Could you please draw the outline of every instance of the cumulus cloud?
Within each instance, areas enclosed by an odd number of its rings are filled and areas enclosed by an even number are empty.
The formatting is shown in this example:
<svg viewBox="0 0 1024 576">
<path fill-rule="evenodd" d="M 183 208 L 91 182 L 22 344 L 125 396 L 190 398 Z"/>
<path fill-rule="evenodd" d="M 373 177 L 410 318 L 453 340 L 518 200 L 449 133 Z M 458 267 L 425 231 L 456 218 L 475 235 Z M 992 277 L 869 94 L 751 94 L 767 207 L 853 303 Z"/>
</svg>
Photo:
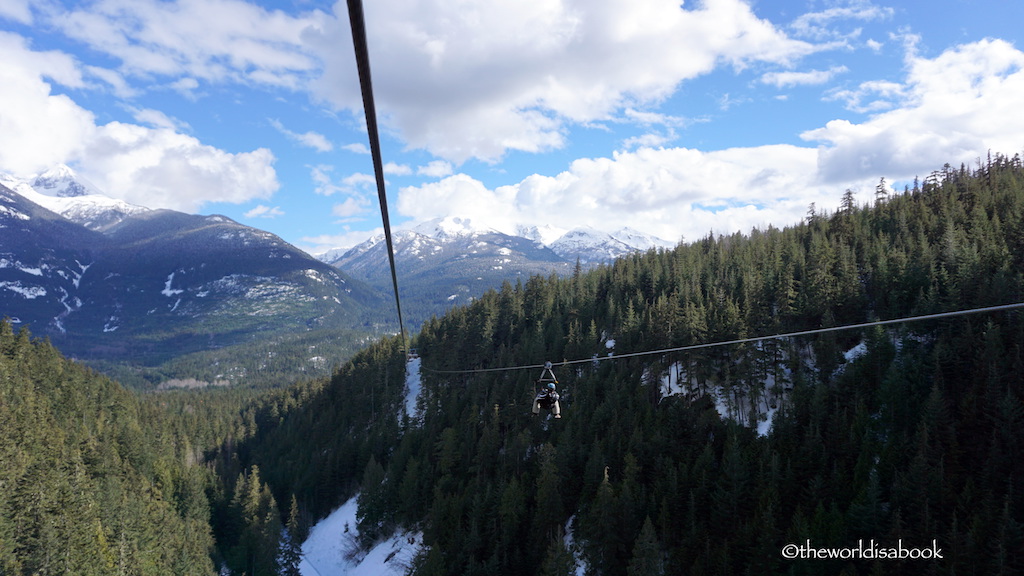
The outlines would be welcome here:
<svg viewBox="0 0 1024 576">
<path fill-rule="evenodd" d="M 860 123 L 835 119 L 823 127 L 802 133 L 804 139 L 821 143 L 819 176 L 826 181 L 840 181 L 865 173 L 904 179 L 926 174 L 945 163 L 971 162 L 991 151 L 1011 154 L 1019 151 L 1024 143 L 1024 116 L 1019 113 L 1024 100 L 1024 53 L 1003 40 L 985 40 L 949 49 L 933 59 L 920 56 L 913 50 L 908 51 L 906 79 L 898 86 L 883 85 L 892 109 L 879 113 Z M 878 83 L 861 88 L 866 91 L 877 90 Z"/>
<path fill-rule="evenodd" d="M 471 158 L 497 162 L 508 150 L 540 152 L 563 147 L 569 127 L 616 119 L 626 111 L 655 105 L 672 94 L 680 83 L 706 73 L 724 64 L 740 69 L 755 63 L 788 65 L 819 48 L 788 37 L 768 22 L 758 18 L 744 0 L 707 0 L 691 8 L 673 0 L 565 0 L 524 4 L 516 0 L 470 0 L 466 2 L 382 0 L 366 4 L 379 117 L 385 130 L 411 148 L 425 150 L 456 165 Z M 107 73 L 105 81 L 127 95 L 129 84 L 115 85 L 121 78 L 164 79 L 168 87 L 191 99 L 201 98 L 200 83 L 236 83 L 307 92 L 336 109 L 360 110 L 362 104 L 351 51 L 337 49 L 350 41 L 347 11 L 340 1 L 330 14 L 315 10 L 293 15 L 235 0 L 105 0 L 51 15 L 49 23 L 68 36 L 120 61 L 118 76 Z M 287 134 L 321 151 L 331 145 L 319 133 Z M 362 145 L 344 148 L 362 152 Z"/>
<path fill-rule="evenodd" d="M 301 37 L 307 28 L 318 26 L 325 14 L 318 11 L 294 17 L 277 10 L 271 11 L 240 0 L 108 0 L 76 6 L 71 10 L 52 17 L 52 23 L 66 35 L 119 60 L 127 74 L 147 76 L 188 77 L 212 82 L 233 81 L 257 83 L 299 89 L 318 68 L 316 58 L 304 49 Z"/>
<path fill-rule="evenodd" d="M 632 152 L 620 152 L 609 158 L 579 159 L 568 170 L 556 176 L 533 175 L 515 184 L 489 189 L 482 182 L 460 173 L 434 183 L 401 189 L 396 210 L 418 222 L 455 213 L 509 233 L 519 225 L 552 225 L 564 228 L 586 226 L 607 229 L 609 214 L 615 214 L 615 227 L 628 226 L 650 232 L 671 241 L 702 236 L 711 230 L 724 233 L 766 226 L 770 222 L 793 222 L 803 217 L 810 201 L 824 207 L 836 204 L 840 195 L 835 186 L 820 186 L 812 182 L 818 161 L 815 149 L 784 145 L 706 152 L 683 148 L 662 149 L 642 148 Z"/>
<path fill-rule="evenodd" d="M 608 214 L 615 214 L 615 223 L 651 232 L 669 240 L 698 237 L 710 230 L 723 233 L 800 220 L 812 202 L 820 209 L 834 209 L 844 188 L 870 195 L 881 176 L 891 182 L 925 175 L 945 163 L 972 162 L 992 151 L 1013 154 L 1021 149 L 1024 119 L 1018 112 L 1024 100 L 1024 53 L 1005 41 L 985 40 L 952 48 L 933 58 L 922 57 L 915 49 L 915 41 L 905 42 L 907 70 L 901 81 L 872 81 L 858 86 L 860 96 L 847 102 L 863 107 L 874 101 L 885 101 L 887 108 L 859 123 L 841 118 L 802 135 L 806 140 L 822 143 L 818 148 L 781 145 L 706 151 L 683 148 L 657 149 L 645 146 L 604 158 L 579 159 L 557 176 L 534 175 L 513 184 L 491 188 L 462 173 L 433 183 L 401 189 L 397 206 L 400 213 L 419 222 L 454 213 L 511 233 L 519 224 L 550 224 L 566 228 L 583 225 L 607 229 Z"/>
<path fill-rule="evenodd" d="M 269 198 L 279 187 L 273 167 L 274 157 L 269 150 L 261 148 L 247 153 L 231 153 L 203 144 L 195 138 L 166 129 L 151 129 L 136 125 L 113 122 L 96 129 L 94 136 L 78 156 L 83 174 L 110 195 L 137 204 L 153 207 L 165 207 L 193 213 L 208 202 L 242 203 L 257 198 Z"/>
<path fill-rule="evenodd" d="M 60 163 L 78 166 L 81 174 L 111 196 L 149 207 L 194 211 L 207 202 L 243 202 L 256 198 L 266 198 L 279 187 L 273 167 L 274 157 L 266 148 L 240 153 L 229 153 L 204 144 L 194 137 L 179 133 L 168 125 L 169 117 L 138 110 L 141 120 L 156 126 L 151 127 L 115 122 L 99 125 L 93 113 L 81 107 L 67 95 L 55 94 L 46 79 L 70 88 L 87 88 L 81 73 L 72 57 L 56 52 L 36 52 L 29 49 L 21 38 L 11 34 L 0 33 L 0 58 L 6 63 L 0 69 L 0 130 L 0 170 L 23 175 L 39 172 Z"/>
<path fill-rule="evenodd" d="M 414 3 L 373 2 L 366 5 L 369 43 L 374 65 L 374 85 L 381 119 L 411 147 L 425 149 L 439 157 L 458 164 L 472 157 L 494 162 L 509 150 L 538 152 L 562 147 L 569 124 L 608 120 L 626 108 L 655 103 L 671 94 L 680 82 L 706 73 L 723 63 L 741 68 L 754 62 L 789 63 L 815 49 L 812 45 L 791 39 L 753 14 L 749 6 L 740 0 L 709 0 L 687 10 L 674 0 L 571 0 L 523 3 L 516 0 L 477 0 L 455 4 L 441 0 L 427 0 Z M 352 55 L 336 49 L 341 36 L 348 39 L 347 18 L 339 15 L 322 28 L 310 28 L 305 38 L 325 62 L 324 74 L 311 85 L 315 94 L 337 108 L 361 109 Z"/>
<path fill-rule="evenodd" d="M 23 39 L 13 34 L 0 33 L 0 59 L 5 63 L 0 68 L 0 132 L 0 169 L 17 174 L 30 174 L 45 170 L 59 163 L 67 163 L 85 150 L 85 143 L 94 137 L 97 127 L 92 113 L 80 107 L 67 96 L 53 93 L 51 84 L 45 81 L 44 76 L 67 87 L 82 87 L 84 83 L 73 59 L 59 52 L 35 52 L 30 50 Z"/>
</svg>

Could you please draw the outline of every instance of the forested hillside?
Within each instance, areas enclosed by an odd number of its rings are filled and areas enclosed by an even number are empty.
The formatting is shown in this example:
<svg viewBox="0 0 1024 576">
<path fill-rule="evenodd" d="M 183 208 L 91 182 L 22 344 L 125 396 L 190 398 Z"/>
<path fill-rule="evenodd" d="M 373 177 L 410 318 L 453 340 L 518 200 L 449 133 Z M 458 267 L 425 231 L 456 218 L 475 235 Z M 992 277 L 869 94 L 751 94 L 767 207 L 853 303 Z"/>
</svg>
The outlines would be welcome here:
<svg viewBox="0 0 1024 576">
<path fill-rule="evenodd" d="M 201 464 L 203 450 L 189 441 L 189 435 L 153 406 L 144 404 L 121 386 L 76 363 L 65 360 L 48 342 L 32 341 L 26 329 L 14 334 L 8 322 L 0 322 L 0 574 L 151 575 L 205 575 L 215 573 L 212 557 L 214 542 L 209 522 L 210 509 L 204 490 L 212 477 Z"/>
<path fill-rule="evenodd" d="M 946 168 L 890 198 L 883 187 L 863 205 L 849 191 L 836 214 L 810 210 L 806 221 L 793 227 L 706 238 L 672 250 L 635 256 L 572 278 L 540 277 L 501 290 L 425 324 L 415 344 L 423 357 L 423 390 L 416 419 L 403 418 L 402 361 L 397 341 L 384 342 L 356 358 L 329 382 L 283 394 L 251 416 L 257 431 L 239 449 L 236 470 L 256 464 L 280 500 L 294 494 L 307 517 L 320 517 L 353 493 L 360 491 L 360 535 L 369 541 L 399 524 L 422 527 L 426 543 L 416 574 L 569 574 L 577 561 L 596 574 L 1010 574 L 1024 569 L 1024 453 L 1021 446 L 1024 321 L 1016 310 L 817 335 L 558 366 L 559 361 L 605 356 L 612 341 L 618 356 L 689 345 L 1022 301 L 1024 242 L 1024 169 L 1019 158 L 997 156 L 970 170 Z M 938 547 L 942 560 L 791 560 L 781 557 L 783 544 L 809 541 L 816 546 L 856 546 L 859 538 L 885 546 Z M 562 421 L 532 417 L 530 407 L 537 369 L 452 374 L 444 371 L 535 365 L 554 360 L 564 395 Z M 684 376 L 686 392 L 667 395 L 658 378 L 670 367 Z M 719 417 L 723 402 L 748 407 L 749 416 Z M 753 426 L 775 404 L 772 428 L 760 437 Z M 565 531 L 572 530 L 573 550 L 566 548 Z M 862 354 L 843 356 L 861 343 Z"/>
</svg>

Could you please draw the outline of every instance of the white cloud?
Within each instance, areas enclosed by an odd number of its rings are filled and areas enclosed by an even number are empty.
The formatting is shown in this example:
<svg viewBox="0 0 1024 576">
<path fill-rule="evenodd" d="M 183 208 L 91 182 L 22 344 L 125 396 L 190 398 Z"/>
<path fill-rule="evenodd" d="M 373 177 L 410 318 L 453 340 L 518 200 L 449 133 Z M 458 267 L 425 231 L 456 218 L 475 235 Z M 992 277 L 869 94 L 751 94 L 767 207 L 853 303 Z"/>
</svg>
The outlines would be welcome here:
<svg viewBox="0 0 1024 576">
<path fill-rule="evenodd" d="M 332 206 L 332 214 L 347 221 L 353 220 L 356 217 L 365 213 L 368 209 L 369 203 L 365 197 L 353 196 L 349 196 L 343 203 Z"/>
<path fill-rule="evenodd" d="M 180 94 L 188 100 L 195 101 L 200 97 L 197 91 L 199 87 L 199 83 L 195 78 L 187 77 L 172 82 L 169 87 Z"/>
<path fill-rule="evenodd" d="M 248 218 L 273 218 L 285 215 L 285 213 L 279 206 L 270 207 L 261 204 L 244 213 L 244 216 Z"/>
<path fill-rule="evenodd" d="M 333 183 L 330 174 L 333 170 L 333 166 L 323 165 L 311 166 L 311 178 L 315 185 L 314 191 L 318 194 L 328 196 L 344 190 L 341 187 Z"/>
<path fill-rule="evenodd" d="M 166 125 L 153 128 L 116 122 L 98 126 L 94 114 L 82 108 L 66 95 L 54 94 L 45 77 L 69 87 L 86 88 L 74 59 L 57 52 L 32 52 L 16 35 L 0 33 L 0 85 L 0 134 L 0 169 L 16 174 L 39 172 L 60 163 L 80 166 L 79 172 L 111 196 L 149 207 L 194 211 L 208 201 L 240 202 L 269 196 L 279 187 L 273 167 L 274 156 L 265 149 L 242 153 L 230 153 L 203 144 L 195 138 L 178 133 Z M 148 122 L 164 123 L 168 118 L 142 113 Z"/>
<path fill-rule="evenodd" d="M 138 95 L 138 91 L 129 85 L 123 76 L 115 71 L 94 66 L 86 66 L 85 68 L 89 74 L 98 78 L 112 88 L 115 95 L 121 98 L 129 99 Z"/>
<path fill-rule="evenodd" d="M 84 85 L 72 58 L 57 52 L 34 52 L 28 49 L 24 40 L 14 34 L 0 33 L 0 77 L 0 135 L 0 169 L 12 173 L 26 175 L 43 171 L 59 163 L 67 163 L 84 150 L 86 142 L 93 138 L 96 131 L 95 116 L 90 112 L 83 109 L 65 95 L 53 94 L 51 85 L 43 80 L 42 75 L 70 87 L 80 87 Z"/>
<path fill-rule="evenodd" d="M 626 138 L 623 142 L 622 147 L 627 150 L 644 147 L 650 148 L 663 146 L 668 143 L 675 140 L 679 136 L 671 130 L 667 133 L 652 132 L 638 136 Z"/>
<path fill-rule="evenodd" d="M 435 160 L 417 168 L 417 174 L 429 177 L 439 178 L 451 175 L 453 172 L 453 167 L 449 162 L 441 160 Z"/>
<path fill-rule="evenodd" d="M 772 72 L 762 75 L 761 82 L 767 84 L 780 88 L 802 85 L 808 85 L 823 84 L 827 82 L 837 75 L 848 71 L 847 66 L 835 66 L 827 70 L 812 70 L 804 72 Z"/>
<path fill-rule="evenodd" d="M 854 0 L 846 6 L 835 6 L 822 11 L 803 14 L 792 23 L 791 28 L 798 36 L 820 41 L 859 35 L 859 29 L 855 29 L 852 33 L 839 31 L 834 27 L 836 22 L 885 20 L 891 18 L 895 12 L 893 8 L 876 6 L 865 0 Z"/>
<path fill-rule="evenodd" d="M 172 118 L 160 111 L 152 109 L 140 109 L 130 108 L 133 117 L 137 122 L 159 128 L 186 131 L 189 129 L 188 124 Z"/>
<path fill-rule="evenodd" d="M 321 134 L 311 131 L 303 133 L 296 133 L 286 128 L 279 120 L 273 119 L 268 120 L 272 126 L 287 137 L 307 147 L 313 148 L 320 152 L 327 152 L 333 150 L 333 145 L 326 137 Z"/>
<path fill-rule="evenodd" d="M 672 93 L 681 81 L 705 74 L 723 63 L 741 68 L 753 62 L 788 63 L 816 49 L 808 43 L 791 40 L 766 21 L 758 19 L 747 4 L 739 0 L 709 0 L 692 9 L 683 9 L 677 0 L 571 0 L 523 3 L 517 0 L 472 0 L 456 3 L 438 0 L 399 4 L 396 0 L 367 3 L 368 38 L 374 66 L 374 81 L 379 117 L 411 147 L 424 149 L 456 164 L 473 157 L 493 162 L 509 150 L 536 152 L 563 147 L 567 125 L 612 119 L 619 111 L 658 102 Z M 324 74 L 313 83 L 314 94 L 340 108 L 362 109 L 352 55 L 338 50 L 339 38 L 349 38 L 347 19 L 339 15 L 324 28 L 310 28 L 305 38 L 325 62 Z"/>
<path fill-rule="evenodd" d="M 383 165 L 383 170 L 385 174 L 400 176 L 406 176 L 412 174 L 412 169 L 407 165 L 398 164 L 394 162 L 388 162 Z"/>
<path fill-rule="evenodd" d="M 682 127 L 693 122 L 685 118 L 658 113 L 627 108 L 623 113 L 625 118 L 630 121 L 646 126 L 657 125 L 662 125 L 670 127 Z"/>
<path fill-rule="evenodd" d="M 638 121 L 644 107 L 657 104 L 675 91 L 679 83 L 727 64 L 740 69 L 758 61 L 787 65 L 818 48 L 789 38 L 770 23 L 757 17 L 743 0 L 707 0 L 689 9 L 675 0 L 564 0 L 524 4 L 516 0 L 469 0 L 454 4 L 445 0 L 382 0 L 366 4 L 379 117 L 386 131 L 413 149 L 423 149 L 456 165 L 472 157 L 495 162 L 509 150 L 540 152 L 564 147 L 568 126 L 613 120 L 626 110 L 639 111 L 631 117 Z M 315 11 L 292 15 L 235 0 L 108 0 L 75 6 L 71 11 L 49 15 L 49 23 L 77 41 L 121 61 L 117 75 L 103 71 L 103 80 L 127 96 L 131 79 L 161 80 L 190 99 L 201 98 L 200 82 L 253 84 L 308 92 L 337 109 L 361 110 L 361 100 L 351 51 L 338 46 L 349 46 L 349 25 L 344 3 L 336 3 L 332 14 Z M 309 132 L 290 136 L 321 151 L 331 145 L 321 134 Z M 363 154 L 363 144 L 344 148 Z"/>
<path fill-rule="evenodd" d="M 373 174 L 354 173 L 344 177 L 336 184 L 332 177 L 333 166 L 320 164 L 311 168 L 311 178 L 315 185 L 314 191 L 318 194 L 328 196 L 338 193 L 353 195 L 363 191 L 375 189 L 376 180 Z"/>
<path fill-rule="evenodd" d="M 265 84 L 295 89 L 300 88 L 317 69 L 316 59 L 304 49 L 301 37 L 307 28 L 319 26 L 324 14 L 316 11 L 295 18 L 277 10 L 271 11 L 240 0 L 107 0 L 78 6 L 71 10 L 52 17 L 52 23 L 68 36 L 120 60 L 127 75 L 187 77 L 214 82 L 227 80 Z"/>
<path fill-rule="evenodd" d="M 845 107 L 849 110 L 860 113 L 867 113 L 878 112 L 896 107 L 905 96 L 905 85 L 895 82 L 878 80 L 863 82 L 855 89 L 838 89 L 830 91 L 826 96 L 826 100 L 834 100 L 845 101 Z"/>
<path fill-rule="evenodd" d="M 397 205 L 398 212 L 419 222 L 455 213 L 511 233 L 520 224 L 540 225 L 549 224 L 564 228 L 586 225 L 606 230 L 610 213 L 615 215 L 615 227 L 626 226 L 648 231 L 671 241 L 699 237 L 711 230 L 721 233 L 745 231 L 772 223 L 799 221 L 812 201 L 822 208 L 838 204 L 842 187 L 814 184 L 818 153 L 814 149 L 783 145 L 705 152 L 683 148 L 661 149 L 642 148 L 633 152 L 618 152 L 611 158 L 581 159 L 573 162 L 569 170 L 555 176 L 534 175 L 514 184 L 493 189 L 462 173 L 434 183 L 401 189 Z M 855 188 L 868 183 L 850 182 Z"/>
<path fill-rule="evenodd" d="M 0 18 L 5 18 L 23 24 L 28 25 L 32 25 L 32 13 L 30 9 L 30 4 L 29 0 L 0 0 Z"/>
<path fill-rule="evenodd" d="M 670 240 L 699 237 L 711 230 L 723 233 L 800 220 L 812 202 L 820 209 L 835 209 L 844 188 L 869 194 L 883 175 L 889 182 L 923 176 L 945 163 L 972 162 L 992 151 L 1012 154 L 1020 150 L 1024 128 L 1024 54 L 1005 41 L 986 40 L 953 48 L 932 59 L 917 55 L 915 36 L 904 36 L 907 53 L 907 76 L 900 82 L 868 81 L 848 94 L 836 93 L 834 98 L 846 97 L 849 103 L 865 106 L 882 101 L 890 108 L 863 121 L 837 120 L 803 134 L 803 138 L 823 144 L 817 148 L 777 145 L 706 152 L 683 148 L 656 149 L 644 147 L 607 158 L 579 159 L 557 176 L 533 175 L 517 183 L 492 189 L 463 173 L 429 184 L 400 190 L 397 211 L 419 222 L 454 213 L 509 232 L 518 224 L 552 224 L 564 228 L 585 225 L 607 229 L 608 215 L 615 214 L 615 224 L 645 230 Z"/>
<path fill-rule="evenodd" d="M 377 228 L 369 231 L 363 230 L 353 231 L 349 227 L 344 226 L 341 233 L 302 237 L 300 240 L 301 247 L 308 253 L 313 254 L 320 254 L 332 249 L 343 249 L 350 248 L 365 241 L 370 237 L 383 234 L 383 228 Z"/>
<path fill-rule="evenodd" d="M 374 175 L 361 173 L 354 173 L 342 179 L 342 183 L 347 187 L 351 189 L 360 187 L 365 188 L 373 188 L 376 184 L 376 179 Z"/>
<path fill-rule="evenodd" d="M 918 56 L 912 49 L 914 42 L 908 43 L 907 77 L 900 86 L 885 86 L 892 108 L 858 124 L 845 120 L 833 120 L 823 127 L 801 134 L 805 140 L 821 142 L 820 176 L 827 181 L 839 181 L 863 174 L 905 179 L 927 174 L 945 163 L 970 163 L 991 151 L 1012 154 L 1019 151 L 1024 140 L 1024 115 L 1019 113 L 1024 104 L 1024 54 L 1009 43 L 999 40 L 985 40 L 949 49 L 933 59 Z"/>
<path fill-rule="evenodd" d="M 352 153 L 369 155 L 371 152 L 366 144 L 358 143 L 353 143 L 342 146 L 342 148 Z"/>
<path fill-rule="evenodd" d="M 268 198 L 279 187 L 273 165 L 274 157 L 270 151 L 263 148 L 243 153 L 231 153 L 203 144 L 195 138 L 166 129 L 153 129 L 117 122 L 113 122 L 96 129 L 95 135 L 78 155 L 83 174 L 108 194 L 140 205 L 170 208 L 192 213 L 208 202 L 242 203 L 257 198 Z"/>
</svg>

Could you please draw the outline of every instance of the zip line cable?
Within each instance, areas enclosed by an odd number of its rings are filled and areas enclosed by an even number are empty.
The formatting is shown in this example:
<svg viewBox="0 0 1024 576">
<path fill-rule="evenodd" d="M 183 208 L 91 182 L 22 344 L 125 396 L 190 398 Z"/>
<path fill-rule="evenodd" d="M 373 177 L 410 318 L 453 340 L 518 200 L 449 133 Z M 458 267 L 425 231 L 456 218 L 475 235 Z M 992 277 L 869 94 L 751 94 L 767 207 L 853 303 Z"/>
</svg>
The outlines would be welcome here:
<svg viewBox="0 0 1024 576">
<path fill-rule="evenodd" d="M 767 340 L 818 334 L 837 331 L 859 329 L 874 326 L 920 321 L 964 315 L 1015 309 L 1024 307 L 1024 302 L 972 309 L 877 321 L 841 326 L 815 329 L 771 335 L 745 338 L 656 350 L 628 353 L 619 355 L 605 356 L 551 363 L 554 366 L 566 366 L 574 364 L 594 362 L 649 355 L 661 354 Z M 467 374 L 545 368 L 546 364 L 493 368 L 486 368 L 467 370 L 435 370 L 421 367 L 421 369 L 439 374 Z"/>
<path fill-rule="evenodd" d="M 361 0 L 348 0 L 348 9 L 365 116 L 373 163 L 390 267 L 396 306 L 403 348 L 407 350 L 406 339 L 401 309 L 391 229 L 388 211 L 382 160 L 373 93 L 363 10 Z"/>
</svg>

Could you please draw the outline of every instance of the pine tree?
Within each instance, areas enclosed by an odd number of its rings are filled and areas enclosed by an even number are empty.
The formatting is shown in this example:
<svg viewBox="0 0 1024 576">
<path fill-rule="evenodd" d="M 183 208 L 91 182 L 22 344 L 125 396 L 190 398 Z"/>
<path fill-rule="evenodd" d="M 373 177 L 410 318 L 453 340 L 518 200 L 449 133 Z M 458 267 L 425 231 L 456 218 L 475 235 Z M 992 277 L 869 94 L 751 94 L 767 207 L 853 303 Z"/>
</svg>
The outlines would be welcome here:
<svg viewBox="0 0 1024 576">
<path fill-rule="evenodd" d="M 283 541 L 280 547 L 281 551 L 279 562 L 282 576 L 300 576 L 299 566 L 302 558 L 301 544 L 302 532 L 297 498 L 293 495 L 291 499 L 288 518 L 285 529 L 282 534 Z"/>
<path fill-rule="evenodd" d="M 648 515 L 635 542 L 632 556 L 627 569 L 627 576 L 660 576 L 664 574 L 664 566 L 663 555 L 652 521 Z"/>
</svg>

